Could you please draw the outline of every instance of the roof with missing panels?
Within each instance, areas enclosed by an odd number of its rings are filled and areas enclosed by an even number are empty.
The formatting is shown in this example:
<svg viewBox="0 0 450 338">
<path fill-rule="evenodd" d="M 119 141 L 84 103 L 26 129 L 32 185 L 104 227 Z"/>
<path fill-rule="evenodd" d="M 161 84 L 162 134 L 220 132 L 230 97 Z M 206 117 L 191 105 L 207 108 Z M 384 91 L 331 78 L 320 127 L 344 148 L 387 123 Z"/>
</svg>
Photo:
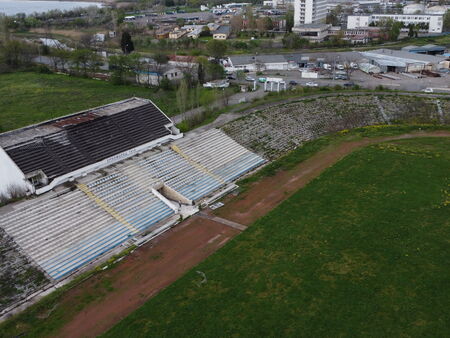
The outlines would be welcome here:
<svg viewBox="0 0 450 338">
<path fill-rule="evenodd" d="M 71 172 L 133 148 L 171 134 L 165 126 L 172 123 L 170 119 L 155 106 L 151 101 L 137 98 L 130 99 L 49 121 L 10 132 L 0 134 L 0 144 L 13 160 L 26 175 L 41 169 L 50 180 L 54 178 Z"/>
</svg>

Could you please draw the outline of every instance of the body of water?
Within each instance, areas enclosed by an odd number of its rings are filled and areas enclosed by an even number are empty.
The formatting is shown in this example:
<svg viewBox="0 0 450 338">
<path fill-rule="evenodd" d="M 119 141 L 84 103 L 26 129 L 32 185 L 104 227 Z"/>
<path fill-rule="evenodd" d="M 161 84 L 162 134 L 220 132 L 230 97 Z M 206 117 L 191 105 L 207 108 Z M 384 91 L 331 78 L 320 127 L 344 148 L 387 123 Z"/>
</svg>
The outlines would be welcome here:
<svg viewBox="0 0 450 338">
<path fill-rule="evenodd" d="M 14 15 L 20 13 L 24 13 L 28 15 L 36 12 L 39 13 L 57 9 L 60 10 L 71 10 L 75 8 L 84 7 L 94 6 L 101 7 L 102 3 L 95 2 L 61 1 L 40 1 L 18 0 L 0 0 L 0 13 L 3 13 L 7 15 Z"/>
</svg>

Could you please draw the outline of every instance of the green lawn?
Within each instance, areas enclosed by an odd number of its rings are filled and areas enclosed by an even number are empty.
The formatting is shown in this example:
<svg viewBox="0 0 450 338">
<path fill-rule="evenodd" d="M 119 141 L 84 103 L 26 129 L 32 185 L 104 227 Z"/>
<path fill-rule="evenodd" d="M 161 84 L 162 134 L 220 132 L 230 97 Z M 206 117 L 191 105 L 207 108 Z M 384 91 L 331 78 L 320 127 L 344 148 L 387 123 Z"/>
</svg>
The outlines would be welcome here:
<svg viewBox="0 0 450 338">
<path fill-rule="evenodd" d="M 161 109 L 169 115 L 173 115 L 178 112 L 175 102 L 175 93 L 171 91 L 157 91 L 151 89 L 133 86 L 115 86 L 107 82 L 102 81 L 51 74 L 24 73 L 0 74 L 0 132 L 6 131 L 71 113 L 135 96 L 152 99 Z"/>
<path fill-rule="evenodd" d="M 423 138 L 384 143 L 368 147 L 353 153 L 329 169 L 303 189 L 299 191 L 232 241 L 106 333 L 108 337 L 143 336 L 166 337 L 200 336 L 207 337 L 234 336 L 254 336 L 331 337 L 354 336 L 386 337 L 414 336 L 443 337 L 450 333 L 450 138 Z M 208 281 L 200 287 L 195 283 L 202 279 L 195 271 L 205 272 Z"/>
</svg>

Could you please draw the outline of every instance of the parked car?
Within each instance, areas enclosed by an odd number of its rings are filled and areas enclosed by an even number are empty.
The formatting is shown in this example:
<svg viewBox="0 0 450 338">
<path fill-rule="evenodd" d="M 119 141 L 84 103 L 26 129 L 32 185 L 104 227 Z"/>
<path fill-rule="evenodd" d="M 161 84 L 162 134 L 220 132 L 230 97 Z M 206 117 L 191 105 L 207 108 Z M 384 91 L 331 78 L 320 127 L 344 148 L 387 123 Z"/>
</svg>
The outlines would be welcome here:
<svg viewBox="0 0 450 338">
<path fill-rule="evenodd" d="M 248 73 L 251 72 L 247 69 L 244 69 L 243 71 L 244 73 Z"/>
<path fill-rule="evenodd" d="M 288 83 L 293 86 L 299 85 L 298 84 L 298 82 L 294 80 L 292 80 Z"/>
<path fill-rule="evenodd" d="M 305 85 L 305 86 L 310 87 L 318 87 L 318 83 L 312 82 L 307 82 Z"/>
<path fill-rule="evenodd" d="M 349 83 L 344 83 L 343 86 L 347 88 L 353 87 L 356 85 L 352 82 L 347 82 Z"/>
<path fill-rule="evenodd" d="M 348 77 L 345 75 L 340 74 L 336 74 L 334 77 L 335 80 L 348 80 Z"/>
<path fill-rule="evenodd" d="M 323 64 L 323 68 L 327 70 L 331 70 L 332 68 L 333 67 L 329 64 L 325 63 Z"/>
<path fill-rule="evenodd" d="M 426 88 L 421 90 L 423 91 L 421 92 L 429 93 L 433 93 L 434 92 L 433 88 Z"/>
<path fill-rule="evenodd" d="M 247 81 L 255 82 L 253 81 L 257 80 L 253 77 L 251 76 L 246 76 L 245 79 Z"/>
<path fill-rule="evenodd" d="M 344 66 L 340 64 L 336 64 L 335 68 L 336 66 L 336 69 L 340 70 L 344 70 Z"/>
<path fill-rule="evenodd" d="M 236 77 L 233 75 L 228 75 L 227 78 L 229 80 L 236 80 Z"/>
<path fill-rule="evenodd" d="M 265 77 L 262 77 L 258 78 L 258 81 L 261 83 L 265 83 L 267 80 L 267 78 Z"/>
<path fill-rule="evenodd" d="M 353 62 L 351 62 L 350 65 L 350 67 L 354 69 L 358 69 L 359 67 L 357 63 Z"/>
</svg>

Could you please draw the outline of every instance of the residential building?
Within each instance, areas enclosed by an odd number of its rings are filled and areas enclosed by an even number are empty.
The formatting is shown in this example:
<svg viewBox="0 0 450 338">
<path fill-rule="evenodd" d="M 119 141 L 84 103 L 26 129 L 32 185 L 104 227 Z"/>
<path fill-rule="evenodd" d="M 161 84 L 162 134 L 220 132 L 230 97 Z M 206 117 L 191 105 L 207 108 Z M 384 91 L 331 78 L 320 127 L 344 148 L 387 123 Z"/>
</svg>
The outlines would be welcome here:
<svg viewBox="0 0 450 338">
<path fill-rule="evenodd" d="M 224 26 L 220 26 L 217 30 L 214 31 L 213 35 L 213 39 L 218 40 L 227 40 L 230 35 L 231 31 L 231 27 L 226 25 L 222 25 Z"/>
<path fill-rule="evenodd" d="M 348 29 L 344 31 L 343 39 L 350 42 L 354 44 L 362 44 L 367 43 L 371 41 L 380 39 L 382 32 L 379 27 L 363 27 L 365 28 L 360 28 Z"/>
<path fill-rule="evenodd" d="M 186 35 L 188 31 L 180 29 L 178 27 L 173 30 L 173 31 L 169 33 L 169 39 L 171 39 L 175 40 L 180 38 Z"/>
<path fill-rule="evenodd" d="M 443 15 L 431 14 L 413 14 L 409 15 L 405 14 L 373 14 L 369 15 L 352 15 L 348 16 L 347 21 L 347 28 L 350 29 L 368 27 L 372 24 L 376 24 L 381 21 L 390 19 L 401 22 L 406 26 L 410 24 L 423 24 L 428 27 L 428 33 L 442 33 L 443 27 Z"/>
<path fill-rule="evenodd" d="M 294 0 L 294 26 L 299 26 L 307 24 L 313 24 L 324 23 L 327 13 L 327 0 Z"/>
<path fill-rule="evenodd" d="M 136 71 L 136 82 L 143 85 L 147 85 L 158 86 L 160 83 L 161 79 L 165 78 L 171 81 L 176 82 L 180 80 L 184 77 L 183 71 L 181 69 L 167 65 L 169 66 L 164 66 L 159 69 L 155 67 L 152 67 L 147 70 Z"/>
</svg>

